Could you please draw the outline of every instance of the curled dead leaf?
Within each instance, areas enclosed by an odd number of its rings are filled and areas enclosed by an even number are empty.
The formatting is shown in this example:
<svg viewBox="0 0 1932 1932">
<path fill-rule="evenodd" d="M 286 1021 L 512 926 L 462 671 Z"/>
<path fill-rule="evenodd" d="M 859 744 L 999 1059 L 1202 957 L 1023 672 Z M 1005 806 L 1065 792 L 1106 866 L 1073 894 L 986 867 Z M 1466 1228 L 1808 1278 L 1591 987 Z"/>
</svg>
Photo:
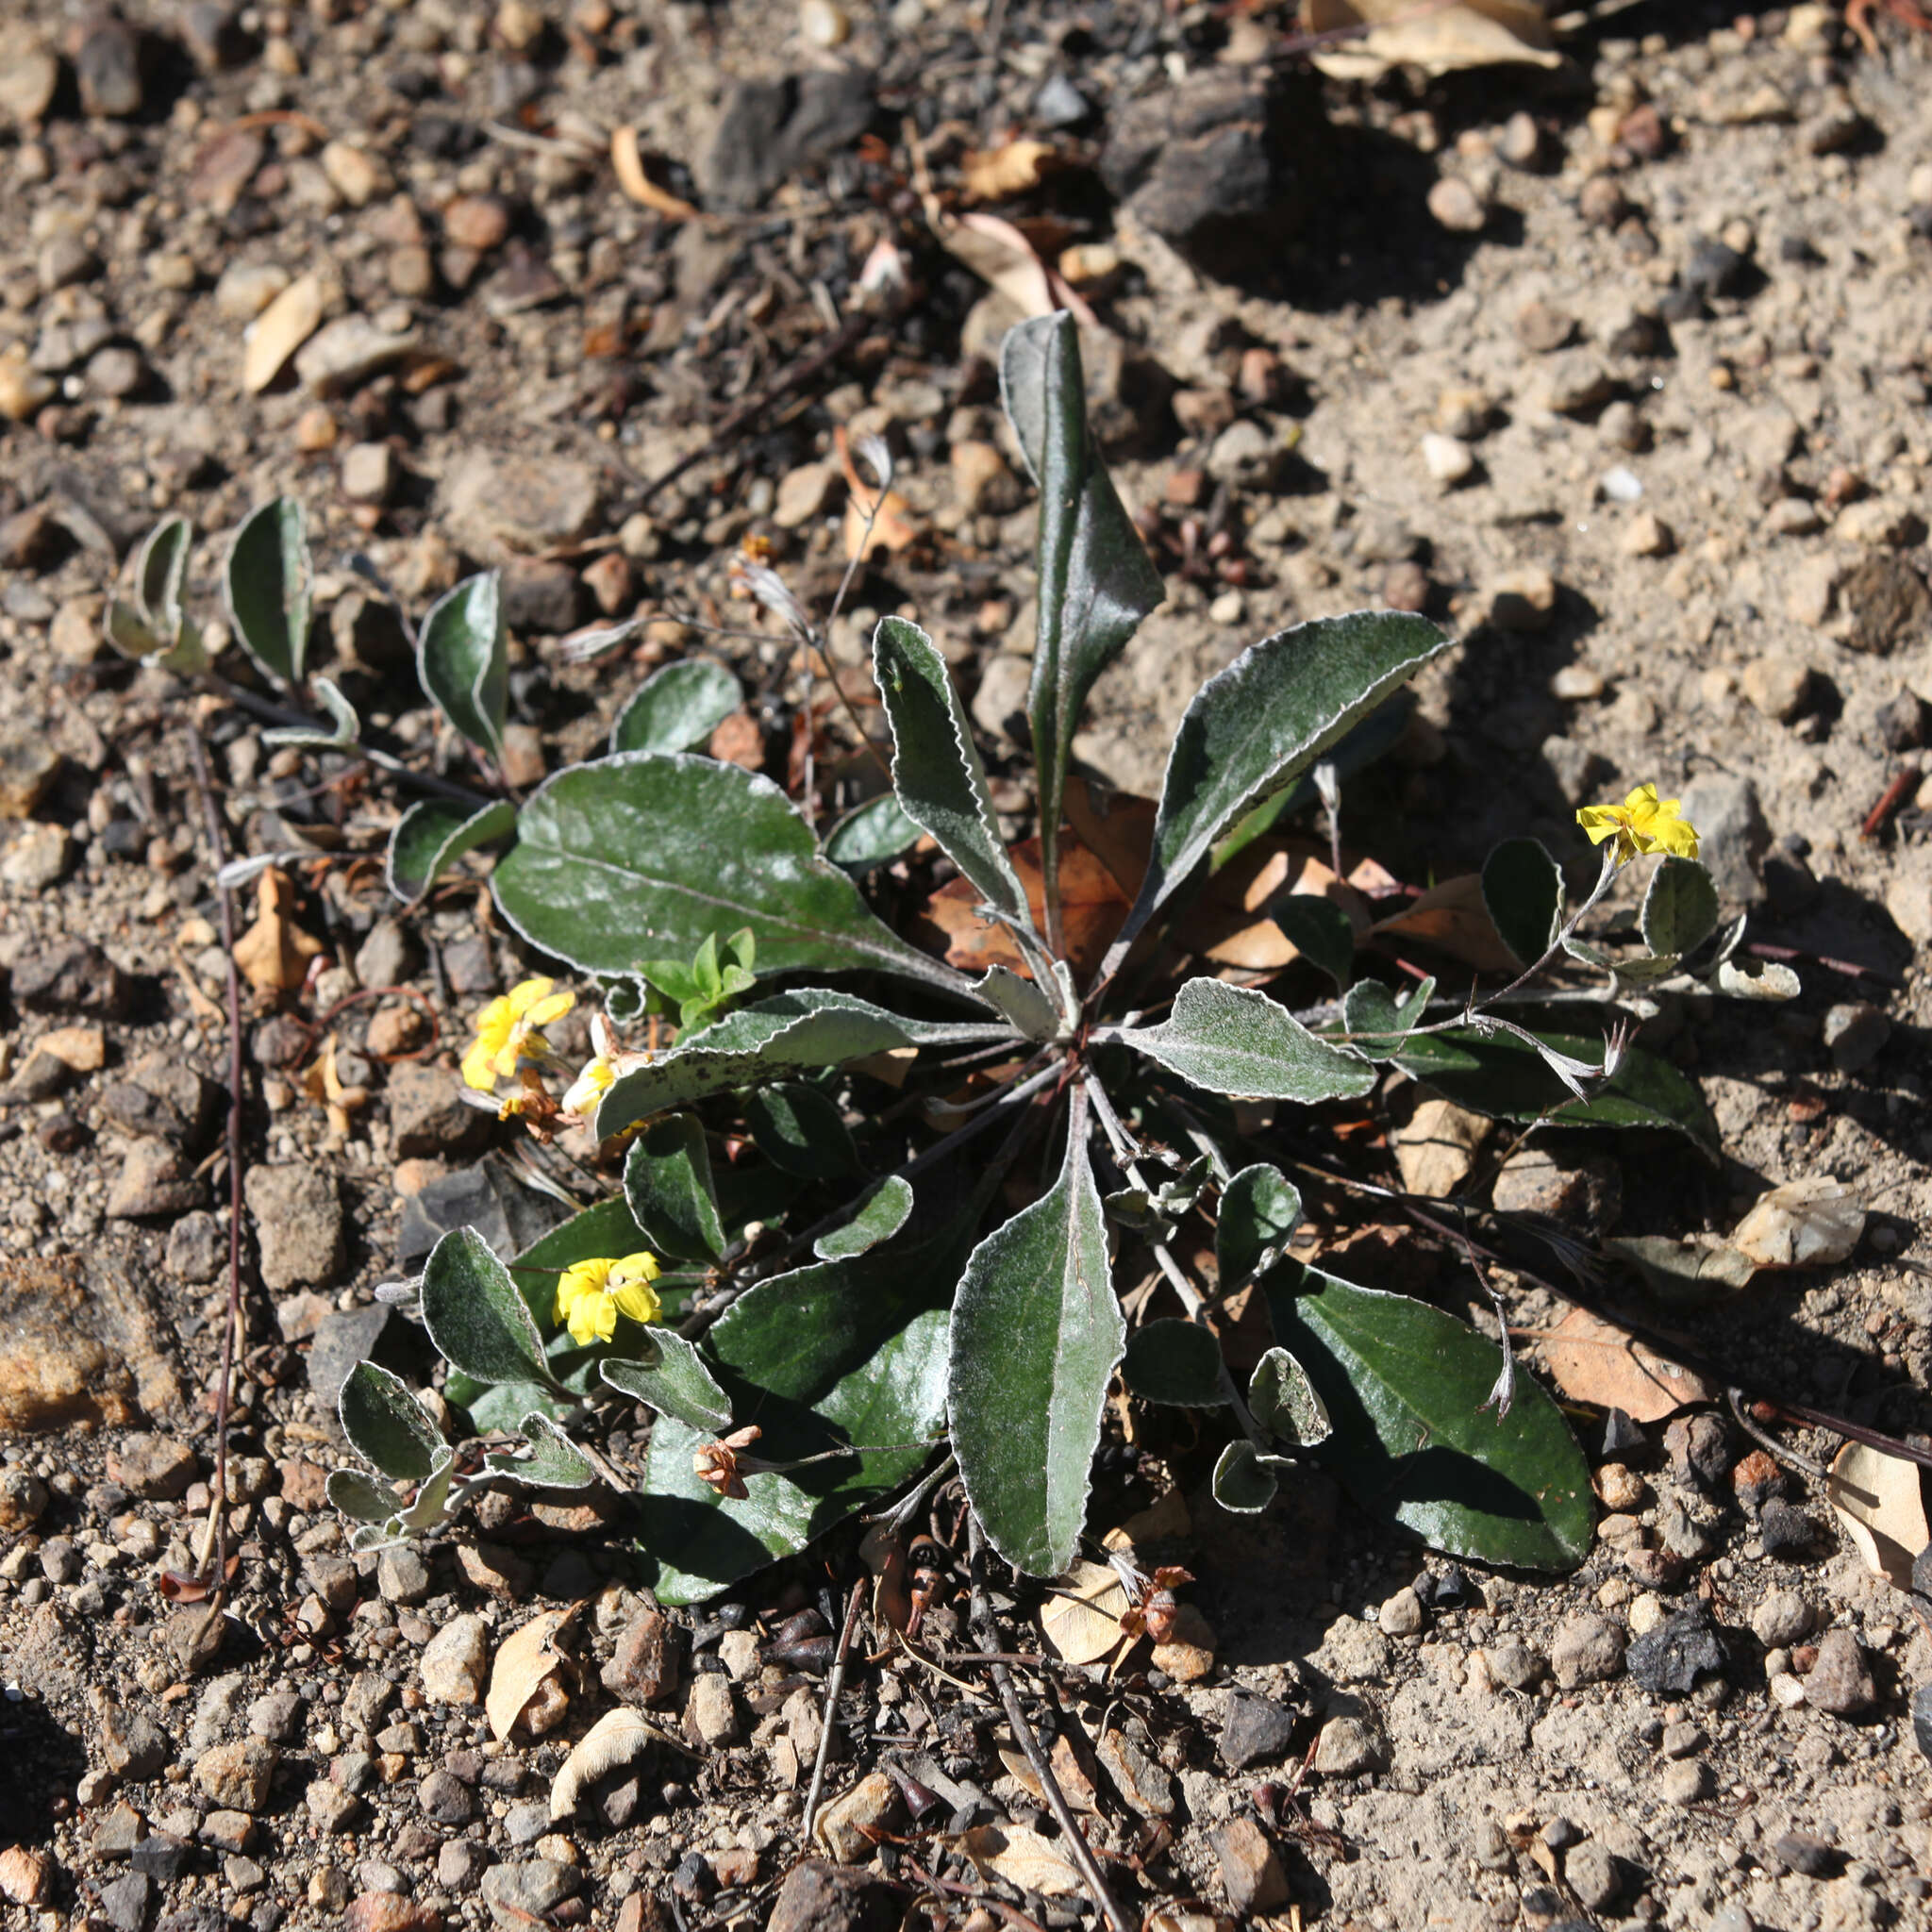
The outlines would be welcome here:
<svg viewBox="0 0 1932 1932">
<path fill-rule="evenodd" d="M 560 1674 L 573 1667 L 571 1658 L 560 1646 L 559 1639 L 582 1609 L 581 1605 L 540 1613 L 498 1647 L 484 1705 L 492 1734 L 499 1741 L 506 1740 L 520 1718 L 541 1698 L 540 1717 L 550 1713 L 564 1690 Z"/>
<path fill-rule="evenodd" d="M 889 489 L 881 495 L 875 482 L 861 474 L 852 457 L 842 425 L 835 434 L 835 448 L 848 489 L 843 529 L 844 551 L 848 560 L 908 549 L 917 539 L 919 532 L 912 520 L 909 503 L 899 493 Z"/>
<path fill-rule="evenodd" d="M 1036 189 L 1059 159 L 1052 144 L 1036 140 L 1024 139 L 1009 142 L 996 149 L 967 154 L 961 165 L 965 191 L 971 200 L 985 202 L 1000 201 Z"/>
<path fill-rule="evenodd" d="M 1378 935 L 1398 935 L 1424 942 L 1478 971 L 1514 974 L 1521 969 L 1499 936 L 1483 899 L 1481 874 L 1469 874 L 1448 879 L 1422 893 L 1402 910 L 1376 923 L 1370 930 Z"/>
<path fill-rule="evenodd" d="M 1826 1485 L 1827 1498 L 1868 1568 L 1902 1590 L 1910 1589 L 1914 1559 L 1932 1541 L 1924 1498 L 1921 1466 L 1865 1443 L 1848 1441 L 1832 1463 Z"/>
<path fill-rule="evenodd" d="M 588 1789 L 613 1771 L 640 1760 L 653 1746 L 673 1742 L 633 1707 L 624 1705 L 603 1715 L 572 1751 L 552 1784 L 549 1814 L 552 1824 L 572 1817 Z"/>
<path fill-rule="evenodd" d="M 1497 64 L 1526 63 L 1551 68 L 1562 65 L 1543 7 L 1535 0 L 1434 0 L 1434 4 L 1419 4 L 1419 0 L 1304 0 L 1303 24 L 1310 33 L 1324 34 L 1364 25 L 1370 30 L 1360 39 L 1330 43 L 1312 54 L 1316 66 L 1336 78 L 1374 81 L 1391 66 L 1416 66 L 1432 75 Z"/>
<path fill-rule="evenodd" d="M 699 209 L 652 181 L 644 167 L 637 130 L 627 125 L 614 129 L 610 141 L 610 158 L 621 189 L 628 198 L 675 223 L 696 218 Z"/>
<path fill-rule="evenodd" d="M 258 919 L 237 941 L 233 952 L 237 967 L 258 991 L 275 993 L 298 990 L 305 981 L 309 961 L 325 950 L 322 942 L 297 925 L 294 917 L 295 891 L 291 881 L 277 868 L 264 870 L 258 887 Z"/>
</svg>

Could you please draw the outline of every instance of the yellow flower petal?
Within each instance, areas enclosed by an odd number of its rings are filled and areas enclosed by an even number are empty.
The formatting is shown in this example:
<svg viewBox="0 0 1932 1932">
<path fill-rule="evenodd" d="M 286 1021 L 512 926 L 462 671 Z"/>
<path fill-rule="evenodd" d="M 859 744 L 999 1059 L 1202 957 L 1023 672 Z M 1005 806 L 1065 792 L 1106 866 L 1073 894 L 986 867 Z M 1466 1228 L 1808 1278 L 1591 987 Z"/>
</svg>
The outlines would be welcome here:
<svg viewBox="0 0 1932 1932">
<path fill-rule="evenodd" d="M 545 976 L 536 976 L 515 984 L 505 998 L 509 1010 L 516 1017 L 522 1018 L 536 1005 L 549 996 L 555 984 L 552 978 Z"/>
<path fill-rule="evenodd" d="M 573 1340 L 581 1346 L 609 1341 L 614 1334 L 617 1308 L 610 1295 L 593 1291 L 581 1294 L 573 1305 L 568 1317 L 568 1327 Z"/>
<path fill-rule="evenodd" d="M 616 1290 L 612 1298 L 616 1308 L 634 1321 L 643 1324 L 656 1322 L 661 1310 L 660 1297 L 647 1280 L 636 1279 Z"/>
<path fill-rule="evenodd" d="M 540 1000 L 530 1007 L 525 1016 L 527 1025 L 532 1028 L 541 1027 L 561 1017 L 572 1009 L 575 1003 L 575 994 L 566 991 Z"/>
<path fill-rule="evenodd" d="M 495 1085 L 494 1054 L 488 1041 L 479 1039 L 466 1051 L 461 1063 L 462 1079 L 469 1088 L 488 1092 Z"/>
</svg>

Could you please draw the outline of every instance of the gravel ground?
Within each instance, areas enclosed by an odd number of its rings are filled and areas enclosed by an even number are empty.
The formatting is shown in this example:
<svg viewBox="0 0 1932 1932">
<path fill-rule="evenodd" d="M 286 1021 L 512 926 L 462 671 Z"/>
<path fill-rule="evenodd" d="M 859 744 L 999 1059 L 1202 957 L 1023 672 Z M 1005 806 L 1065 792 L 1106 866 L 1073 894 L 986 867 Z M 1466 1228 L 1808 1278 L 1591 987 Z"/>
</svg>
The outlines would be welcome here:
<svg viewBox="0 0 1932 1932">
<path fill-rule="evenodd" d="M 453 1543 L 355 1558 L 322 1490 L 342 1449 L 328 1391 L 365 1355 L 424 1376 L 421 1334 L 371 1296 L 441 1224 L 481 1211 L 519 1242 L 547 1211 L 515 1178 L 513 1133 L 455 1104 L 451 1052 L 481 1000 L 525 971 L 471 876 L 398 913 L 374 862 L 295 864 L 296 990 L 246 1016 L 247 1314 L 225 1507 L 238 1567 L 212 1656 L 202 1607 L 169 1600 L 208 1519 L 227 1244 L 222 948 L 190 738 L 205 741 L 232 851 L 376 852 L 401 800 L 338 758 L 266 747 L 251 712 L 118 660 L 99 637 L 118 565 L 161 509 L 195 520 L 191 601 L 212 615 L 222 532 L 277 490 L 306 504 L 343 688 L 422 767 L 451 768 L 394 625 L 347 566 L 361 549 L 415 609 L 471 565 L 504 565 L 513 630 L 511 774 L 522 783 L 595 749 L 643 671 L 695 645 L 697 619 L 757 632 L 725 566 L 747 538 L 820 609 L 843 568 L 838 431 L 890 435 L 911 541 L 873 560 L 831 639 L 853 660 L 880 611 L 913 613 L 942 641 L 994 746 L 996 802 L 1027 829 L 1010 734 L 1026 673 L 1033 512 L 1004 449 L 988 355 L 1014 312 L 934 239 L 920 170 L 956 200 L 972 152 L 1039 138 L 1063 165 L 1005 202 L 1100 312 L 1089 347 L 1095 422 L 1173 590 L 1100 691 L 1078 753 L 1096 776 L 1147 793 L 1198 678 L 1285 622 L 1379 601 L 1429 611 L 1463 640 L 1424 680 L 1408 735 L 1347 794 L 1347 837 L 1411 880 L 1465 871 L 1510 832 L 1573 850 L 1574 806 L 1651 778 L 1690 799 L 1722 889 L 1807 983 L 1789 1008 L 1674 1006 L 1647 1036 L 1700 1079 L 1724 1137 L 1719 1169 L 1636 1141 L 1556 1204 L 1584 1234 L 1728 1232 L 1766 1188 L 1813 1176 L 1846 1183 L 1867 1212 L 1850 1259 L 1657 1314 L 1740 1383 L 1924 1441 L 1931 1353 L 1923 946 L 1932 936 L 1932 782 L 1918 784 L 1931 684 L 1931 41 L 1881 13 L 1874 58 L 1826 10 L 1633 7 L 1565 42 L 1566 64 L 1350 87 L 1267 60 L 1279 15 L 1198 8 L 880 9 L 592 1 L 62 12 L 16 1 L 0 25 L 0 1895 L 23 1926 L 554 1925 L 854 1927 L 1093 1919 L 981 1674 L 861 1641 L 847 1681 L 819 1844 L 799 1841 L 832 1637 L 858 1566 L 848 1539 L 687 1613 L 639 1591 L 619 1506 L 492 1494 Z M 1220 1516 L 1190 1444 L 1161 1432 L 1107 1450 L 1095 1515 L 1195 1571 L 1175 1642 L 1124 1666 L 1021 1674 L 1026 1701 L 1118 1889 L 1164 1925 L 1846 1927 L 1932 1924 L 1932 1804 L 1907 1707 L 1932 1663 L 1906 1597 L 1867 1572 L 1803 1469 L 1776 1470 L 1713 1406 L 1606 1446 L 1600 1411 L 1578 1410 L 1606 1512 L 1589 1562 L 1557 1581 L 1456 1567 L 1378 1531 L 1315 1474 L 1255 1524 Z M 727 751 L 782 774 L 800 692 L 776 633 L 719 641 L 755 695 Z M 501 1647 L 537 1616 L 566 1610 L 561 1662 L 507 1738 L 481 1707 Z M 629 1707 L 654 1725 L 638 1753 L 553 1818 L 555 1775 L 591 1723 Z M 924 1657 L 967 1648 L 957 1505 L 940 1496 Z M 1488 1310 L 1453 1259 L 1369 1239 L 1362 1275 Z M 655 620 L 625 656 L 574 665 L 560 635 L 640 608 Z M 1560 1300 L 1500 1273 L 1533 1367 Z M 335 1124 L 304 1083 L 329 1035 L 355 1105 Z M 625 195 L 607 154 L 633 127 L 658 206 Z M 1040 1595 L 996 1597 L 1014 1651 L 1036 1645 Z M 1248 144 L 1188 172 L 1207 121 Z M 1828 1458 L 1832 1436 L 1780 1427 L 1790 1448 Z"/>
</svg>

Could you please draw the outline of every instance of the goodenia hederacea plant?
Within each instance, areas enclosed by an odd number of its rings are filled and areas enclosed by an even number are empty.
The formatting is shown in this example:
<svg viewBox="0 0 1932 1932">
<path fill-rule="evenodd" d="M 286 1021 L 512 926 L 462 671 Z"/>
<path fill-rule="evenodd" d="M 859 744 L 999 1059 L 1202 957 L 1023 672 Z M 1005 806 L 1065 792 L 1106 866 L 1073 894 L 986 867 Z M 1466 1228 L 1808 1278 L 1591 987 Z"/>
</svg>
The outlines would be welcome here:
<svg viewBox="0 0 1932 1932">
<path fill-rule="evenodd" d="M 774 783 L 692 751 L 741 696 L 729 671 L 699 659 L 659 670 L 623 708 L 608 756 L 557 773 L 525 800 L 417 808 L 391 841 L 392 881 L 418 893 L 464 849 L 509 837 L 491 884 L 502 915 L 535 951 L 604 983 L 589 1062 L 563 1064 L 554 1044 L 571 994 L 536 976 L 475 1014 L 474 1096 L 544 1133 L 581 1130 L 623 1188 L 508 1262 L 470 1230 L 444 1237 L 414 1289 L 457 1422 L 522 1438 L 484 1466 L 490 1479 L 636 1481 L 641 1557 L 665 1601 L 703 1598 L 925 1476 L 954 1471 L 989 1543 L 1022 1572 L 1053 1574 L 1080 1547 L 1109 1393 L 1196 1413 L 1219 1507 L 1259 1517 L 1306 1458 L 1325 1459 L 1363 1502 L 1451 1551 L 1531 1568 L 1572 1565 L 1589 1541 L 1588 1474 L 1561 1414 L 1492 1341 L 1428 1305 L 1300 1266 L 1289 1252 L 1303 1205 L 1290 1178 L 1334 1103 L 1359 1113 L 1404 1077 L 1524 1126 L 1668 1127 L 1714 1154 L 1715 1128 L 1691 1080 L 1627 1038 L 1549 1030 L 1533 1004 L 1551 967 L 1607 974 L 1611 1002 L 1695 980 L 1753 996 L 1783 996 L 1784 981 L 1745 973 L 1676 804 L 1645 786 L 1583 820 L 1607 853 L 1595 891 L 1572 907 L 1556 857 L 1526 838 L 1499 845 L 1481 876 L 1479 904 L 1521 974 L 1508 987 L 1397 982 L 1341 908 L 1278 891 L 1264 908 L 1306 959 L 1318 1005 L 1291 1012 L 1290 991 L 1183 971 L 1187 897 L 1236 846 L 1276 836 L 1317 767 L 1335 812 L 1333 771 L 1388 741 L 1386 700 L 1447 644 L 1423 618 L 1373 610 L 1309 622 L 1260 641 L 1195 694 L 1174 736 L 1139 891 L 1099 969 L 1083 982 L 1067 958 L 1058 881 L 1067 761 L 1089 691 L 1161 597 L 1161 584 L 1088 435 L 1076 327 L 1061 315 L 1014 328 L 1002 352 L 1003 399 L 1040 493 L 1039 632 L 1030 698 L 1045 913 L 1038 913 L 992 808 L 984 762 L 943 651 L 909 618 L 885 618 L 872 641 L 891 790 L 850 808 L 824 838 Z M 402 1387 L 371 1368 L 343 1412 L 381 1480 L 345 1472 L 336 1500 L 372 1540 L 434 1525 L 464 1493 L 441 1432 Z M 474 578 L 430 614 L 423 680 L 458 729 L 487 751 L 500 737 L 494 585 Z M 902 878 L 935 848 L 1013 950 L 970 974 L 925 953 L 876 911 L 870 882 L 890 860 Z M 1638 856 L 1657 862 L 1640 922 L 1646 952 L 1612 954 L 1578 925 Z M 1208 1318 L 1216 1299 L 1251 1287 L 1274 1319 L 1274 1345 L 1237 1381 Z M 589 1438 L 610 1409 L 650 1416 L 642 1469 L 612 1473 Z M 1117 1284 L 1152 1275 L 1167 1296 L 1131 1338 Z M 165 604 L 174 563 L 159 560 L 152 597 Z"/>
</svg>

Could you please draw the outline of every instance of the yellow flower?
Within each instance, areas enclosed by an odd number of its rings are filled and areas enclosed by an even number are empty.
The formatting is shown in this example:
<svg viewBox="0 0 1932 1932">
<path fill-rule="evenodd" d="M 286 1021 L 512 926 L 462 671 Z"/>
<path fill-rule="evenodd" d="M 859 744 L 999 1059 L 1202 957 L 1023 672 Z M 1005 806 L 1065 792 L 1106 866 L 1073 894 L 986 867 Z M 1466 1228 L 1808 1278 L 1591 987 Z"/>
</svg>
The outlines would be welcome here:
<svg viewBox="0 0 1932 1932">
<path fill-rule="evenodd" d="M 616 1259 L 595 1258 L 579 1262 L 562 1272 L 558 1281 L 554 1310 L 555 1319 L 565 1323 L 574 1341 L 583 1346 L 612 1340 L 618 1312 L 642 1324 L 656 1321 L 660 1311 L 660 1300 L 652 1284 L 660 1274 L 659 1263 L 652 1253 L 641 1251 Z"/>
<path fill-rule="evenodd" d="M 592 1016 L 591 1026 L 594 1054 L 563 1096 L 561 1104 L 564 1111 L 588 1119 L 593 1116 L 597 1107 L 616 1077 L 616 1049 L 602 1014 Z"/>
<path fill-rule="evenodd" d="M 464 1056 L 460 1070 L 469 1088 L 489 1091 L 497 1078 L 513 1076 L 521 1055 L 546 1052 L 549 1046 L 539 1029 L 568 1012 L 575 1003 L 574 993 L 553 993 L 553 979 L 540 976 L 519 983 L 507 994 L 491 1001 L 476 1018 L 476 1039 Z"/>
<path fill-rule="evenodd" d="M 1647 783 L 1631 791 L 1622 806 L 1601 806 L 1579 808 L 1576 819 L 1593 843 L 1600 844 L 1613 836 L 1616 840 L 1616 861 L 1619 867 L 1641 854 L 1659 852 L 1695 860 L 1700 845 L 1696 829 L 1681 817 L 1679 799 L 1659 800 L 1655 784 Z"/>
</svg>

